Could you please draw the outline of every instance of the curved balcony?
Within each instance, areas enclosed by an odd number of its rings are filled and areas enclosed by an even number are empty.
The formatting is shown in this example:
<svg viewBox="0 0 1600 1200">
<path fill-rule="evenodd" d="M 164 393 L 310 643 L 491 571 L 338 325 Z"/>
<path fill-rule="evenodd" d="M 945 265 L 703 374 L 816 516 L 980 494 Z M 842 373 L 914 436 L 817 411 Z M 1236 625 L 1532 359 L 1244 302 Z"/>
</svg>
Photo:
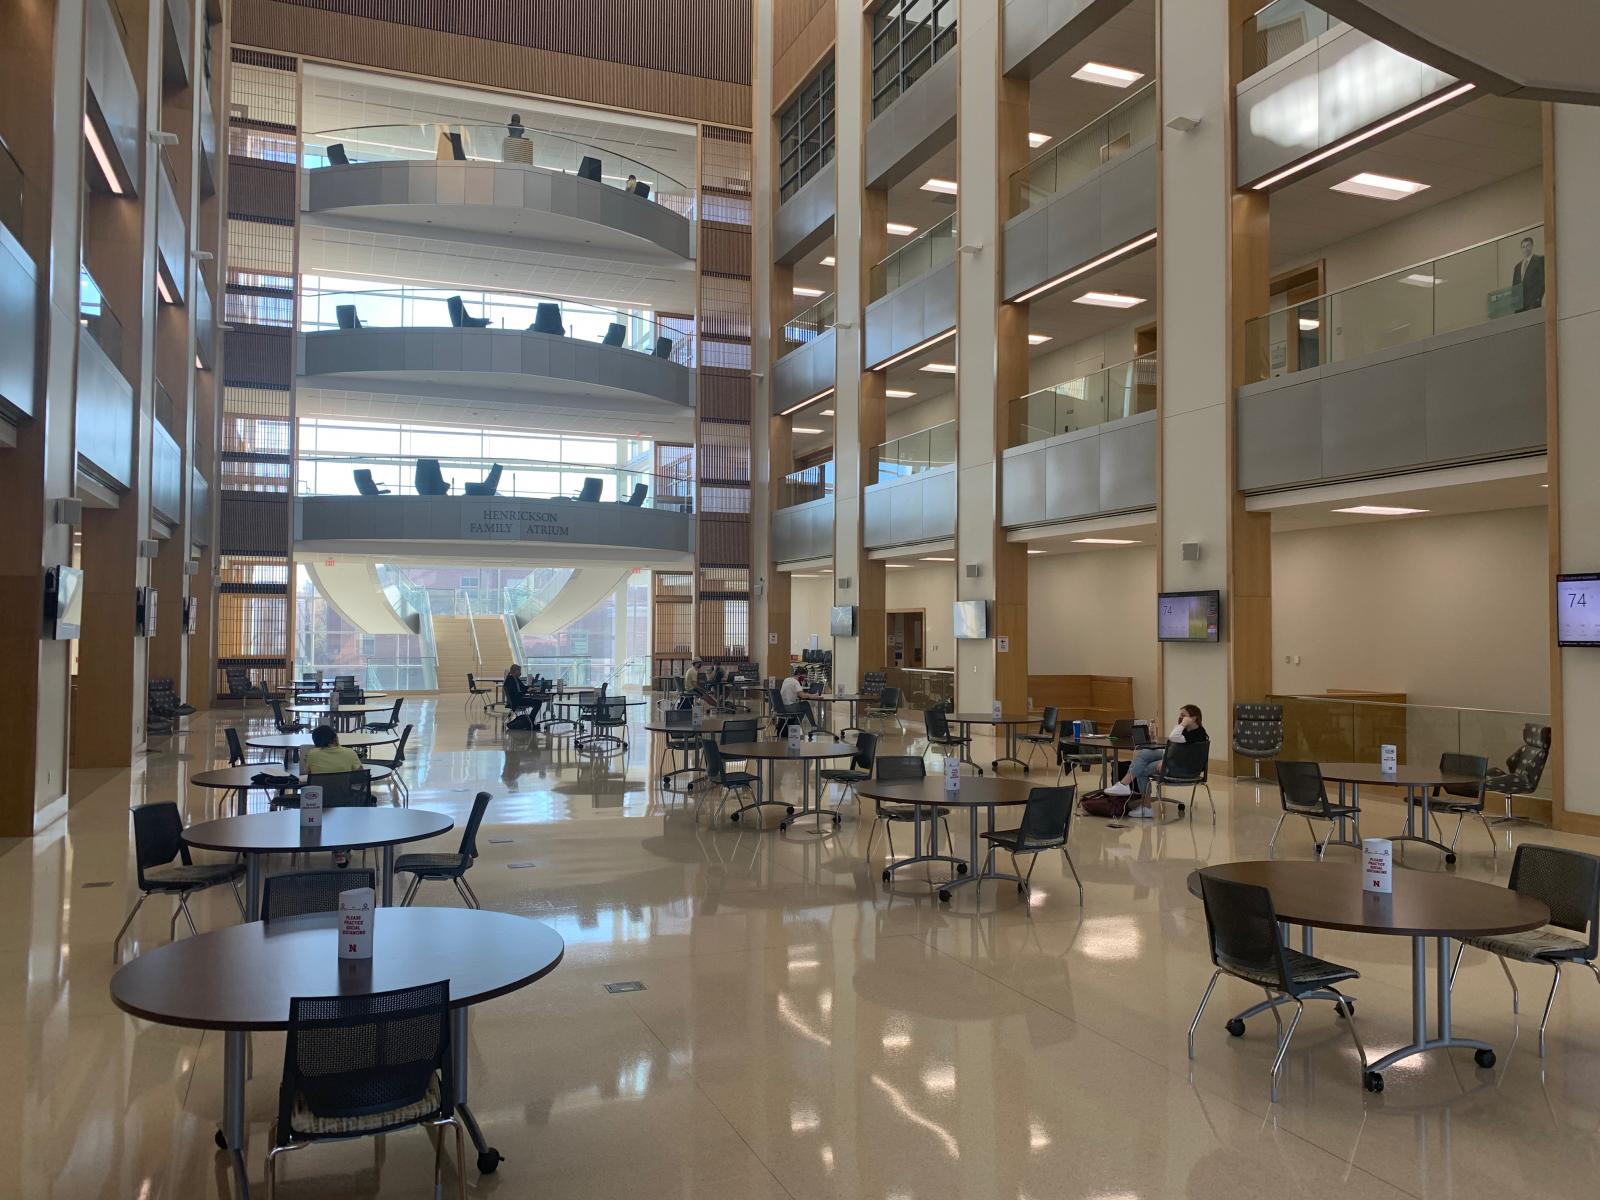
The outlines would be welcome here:
<svg viewBox="0 0 1600 1200">
<path fill-rule="evenodd" d="M 691 186 L 634 159 L 544 132 L 513 127 L 432 123 L 377 125 L 309 133 L 304 138 L 305 193 L 302 206 L 309 221 L 370 230 L 442 236 L 524 250 L 574 253 L 648 263 L 687 263 L 693 256 L 694 191 Z"/>
<path fill-rule="evenodd" d="M 695 335 L 658 322 L 636 311 L 618 311 L 534 297 L 405 288 L 350 291 L 311 289 L 302 292 L 302 327 L 299 370 L 303 386 L 373 394 L 422 396 L 468 402 L 478 399 L 505 401 L 511 393 L 518 404 L 571 407 L 575 399 L 594 412 L 630 415 L 657 410 L 684 415 L 694 408 Z"/>
</svg>

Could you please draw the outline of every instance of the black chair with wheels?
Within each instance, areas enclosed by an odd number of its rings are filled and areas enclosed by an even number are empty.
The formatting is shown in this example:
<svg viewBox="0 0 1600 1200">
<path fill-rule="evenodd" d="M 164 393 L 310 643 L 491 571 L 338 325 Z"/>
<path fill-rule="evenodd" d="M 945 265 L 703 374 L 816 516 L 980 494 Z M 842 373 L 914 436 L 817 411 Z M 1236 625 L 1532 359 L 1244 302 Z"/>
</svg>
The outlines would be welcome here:
<svg viewBox="0 0 1600 1200">
<path fill-rule="evenodd" d="M 1331 802 L 1318 763 L 1312 762 L 1277 760 L 1276 765 L 1282 813 L 1269 840 L 1268 853 L 1271 858 L 1279 831 L 1288 816 L 1295 815 L 1305 819 L 1314 842 L 1317 858 L 1321 859 L 1342 818 L 1353 821 L 1353 844 L 1360 845 L 1360 810 L 1357 804 L 1339 804 Z M 1329 826 L 1327 834 L 1320 844 L 1316 843 L 1313 820 L 1327 821 Z"/>
<path fill-rule="evenodd" d="M 331 143 L 325 147 L 325 153 L 330 165 L 351 165 L 345 146 L 341 143 Z"/>
<path fill-rule="evenodd" d="M 573 741 L 576 749 L 589 751 L 596 750 L 608 753 L 622 753 L 629 749 L 626 733 L 627 719 L 625 699 L 601 695 L 591 709 L 580 709 L 580 719 L 587 724 L 587 732 Z"/>
<path fill-rule="evenodd" d="M 452 327 L 461 328 L 486 328 L 492 323 L 489 317 L 474 317 L 468 314 L 461 297 L 457 295 L 446 298 L 446 302 Z"/>
<path fill-rule="evenodd" d="M 337 327 L 341 330 L 353 330 L 362 328 L 363 324 L 358 316 L 356 305 L 352 304 L 336 305 L 335 311 Z"/>
<path fill-rule="evenodd" d="M 157 894 L 174 896 L 176 900 L 168 937 L 175 937 L 178 917 L 184 917 L 192 935 L 199 933 L 187 903 L 191 894 L 224 884 L 231 885 L 241 916 L 245 915 L 244 901 L 237 886 L 244 876 L 245 866 L 238 862 L 196 864 L 192 861 L 190 849 L 182 840 L 183 822 L 176 803 L 168 801 L 138 805 L 132 809 L 136 864 L 138 899 L 114 938 L 113 963 L 119 962 L 121 942 L 146 899 Z"/>
<path fill-rule="evenodd" d="M 376 873 L 372 868 L 354 868 L 282 873 L 267 876 L 263 886 L 261 919 L 266 921 L 304 915 L 337 911 L 340 893 L 360 888 L 377 888 Z"/>
<path fill-rule="evenodd" d="M 990 870 L 995 852 L 1002 848 L 1011 854 L 1015 873 L 1015 858 L 1022 853 L 1032 855 L 1027 872 L 1017 887 L 1019 893 L 1031 892 L 1031 876 L 1039 854 L 1046 850 L 1059 848 L 1078 888 L 1080 908 L 1084 903 L 1084 890 L 1068 848 L 1076 788 L 1068 786 L 1030 788 L 1019 828 L 979 833 L 990 844 L 983 870 L 979 873 L 977 886 L 980 891 L 983 877 Z"/>
<path fill-rule="evenodd" d="M 1232 748 L 1235 754 L 1253 760 L 1253 775 L 1246 777 L 1259 782 L 1261 760 L 1274 758 L 1283 753 L 1285 735 L 1282 704 L 1273 703 L 1239 702 L 1234 707 Z"/>
<path fill-rule="evenodd" d="M 1517 983 L 1506 965 L 1506 959 L 1532 964 L 1551 965 L 1554 974 L 1539 1028 L 1539 1055 L 1546 1055 L 1546 1027 L 1561 978 L 1561 965 L 1575 962 L 1588 967 L 1600 979 L 1600 874 L 1600 857 L 1570 849 L 1533 844 L 1518 845 L 1507 884 L 1510 890 L 1545 903 L 1552 914 L 1549 927 L 1517 933 L 1461 937 L 1450 979 L 1451 988 L 1466 945 L 1495 954 L 1512 989 L 1514 1014 L 1521 1010 Z M 1560 933 L 1556 929 L 1575 931 L 1587 937 L 1584 941 Z"/>
<path fill-rule="evenodd" d="M 1488 758 L 1445 751 L 1440 758 L 1440 771 L 1474 777 L 1476 783 L 1435 786 L 1428 806 L 1435 819 L 1440 812 L 1457 815 L 1458 820 L 1448 847 L 1453 854 L 1456 850 L 1465 816 L 1476 815 L 1489 835 L 1493 860 L 1498 861 L 1497 839 L 1485 813 Z"/>
<path fill-rule="evenodd" d="M 879 691 L 876 705 L 865 712 L 864 717 L 895 721 L 898 731 L 904 734 L 904 724 L 900 715 L 901 693 L 899 687 L 885 686 Z"/>
<path fill-rule="evenodd" d="M 1361 1065 L 1363 1085 L 1370 1091 L 1382 1091 L 1382 1077 L 1368 1070 L 1366 1053 L 1355 1028 L 1352 1003 L 1339 990 L 1337 985 L 1360 977 L 1356 970 L 1285 947 L 1270 893 L 1265 887 L 1215 878 L 1202 871 L 1200 877 L 1210 953 L 1215 968 L 1188 1030 L 1188 1055 L 1194 1059 L 1194 1033 L 1218 980 L 1224 973 L 1262 988 L 1274 1003 L 1271 1009 L 1280 1034 L 1270 1071 L 1271 1099 L 1276 1102 L 1281 1065 L 1304 1012 L 1305 998 L 1332 998 L 1354 1042 Z M 1277 1010 L 1283 999 L 1293 1001 L 1296 1010 L 1286 1030 Z M 1244 1031 L 1241 1020 L 1228 1022 L 1229 1033 L 1241 1037 Z"/>
<path fill-rule="evenodd" d="M 556 336 L 565 336 L 565 330 L 561 317 L 561 310 L 558 304 L 551 302 L 541 302 L 537 304 L 535 321 L 529 326 L 529 330 Z"/>
<path fill-rule="evenodd" d="M 402 806 L 409 806 L 409 789 L 401 773 L 401 769 L 406 761 L 406 749 L 414 726 L 407 724 L 401 732 L 399 741 L 395 744 L 392 754 L 386 756 L 370 753 L 364 761 L 371 766 L 385 767 L 390 770 L 389 780 L 393 794 L 398 797 Z"/>
<path fill-rule="evenodd" d="M 856 802 L 859 811 L 859 800 L 855 792 L 856 785 L 872 779 L 876 760 L 877 734 L 864 730 L 858 732 L 855 743 L 856 750 L 847 767 L 839 768 L 825 768 L 820 771 L 820 778 L 824 788 L 835 783 Z M 834 818 L 836 825 L 840 822 L 836 807 Z M 839 802 L 843 804 L 843 794 Z"/>
<path fill-rule="evenodd" d="M 1026 774 L 1040 746 L 1049 746 L 1056 741 L 1058 734 L 1059 712 L 1056 706 L 1047 706 L 1043 711 L 1040 726 L 1036 732 L 1023 733 L 1017 734 L 1016 741 L 1028 744 L 1028 763 L 1023 766 Z"/>
<path fill-rule="evenodd" d="M 1208 740 L 1169 743 L 1156 772 L 1151 777 L 1150 795 L 1145 798 L 1147 803 L 1176 804 L 1180 817 L 1186 810 L 1186 804 L 1169 798 L 1167 788 L 1190 787 L 1188 806 L 1192 806 L 1198 789 L 1204 788 L 1211 808 L 1213 825 L 1216 820 L 1215 802 L 1209 787 L 1208 778 L 1210 744 Z"/>
<path fill-rule="evenodd" d="M 971 744 L 970 736 L 954 734 L 950 728 L 945 710 L 941 706 L 925 710 L 924 715 L 926 735 L 929 746 L 938 749 L 943 753 L 954 752 L 958 758 L 965 758 L 969 756 Z M 981 776 L 983 772 L 983 768 L 975 766 L 976 773 Z"/>
<path fill-rule="evenodd" d="M 454 853 L 413 853 L 401 855 L 395 859 L 394 868 L 396 874 L 411 874 L 413 878 L 401 901 L 402 906 L 409 906 L 423 881 L 451 881 L 468 908 L 479 909 L 481 905 L 466 877 L 478 854 L 476 840 L 487 808 L 492 798 L 489 792 L 481 791 L 476 794 L 458 851 Z"/>
<path fill-rule="evenodd" d="M 613 322 L 608 325 L 608 329 L 602 339 L 602 344 L 613 347 L 622 347 L 626 333 L 625 326 L 620 323 Z"/>
<path fill-rule="evenodd" d="M 699 742 L 705 776 L 711 786 L 722 789 L 713 819 L 720 818 L 730 795 L 741 792 L 748 797 L 748 802 L 739 804 L 730 816 L 731 821 L 737 823 L 744 812 L 777 802 L 762 801 L 757 776 L 747 771 L 729 769 L 719 746 L 714 738 L 705 735 Z M 708 792 L 700 797 L 703 804 Z"/>
<path fill-rule="evenodd" d="M 443 477 L 439 460 L 434 458 L 419 458 L 416 464 L 414 479 L 415 489 L 418 495 L 433 496 L 447 495 L 452 487 Z"/>
<path fill-rule="evenodd" d="M 914 823 L 917 819 L 919 806 L 881 801 L 875 801 L 873 826 L 870 832 L 864 860 L 871 863 L 871 851 L 879 825 L 883 827 L 887 838 L 890 862 L 895 858 L 892 830 L 895 824 Z M 874 766 L 874 774 L 878 782 L 914 781 L 926 778 L 926 765 L 922 756 L 910 755 L 876 756 Z M 938 805 L 923 813 L 923 820 L 937 820 L 943 824 L 947 844 L 953 844 L 948 823 L 949 808 Z M 886 882 L 892 875 L 887 867 L 884 872 Z"/>
<path fill-rule="evenodd" d="M 467 1200 L 463 1126 L 455 1114 L 456 1092 L 451 1033 L 449 981 L 445 980 L 408 988 L 362 994 L 292 998 L 277 1115 L 271 1129 L 265 1170 L 267 1200 L 275 1196 L 277 1159 L 317 1142 L 387 1134 L 411 1127 L 455 1129 L 458 1200 Z M 444 1136 L 434 1138 L 434 1196 L 443 1196 Z"/>
<path fill-rule="evenodd" d="M 1552 745 L 1552 727 L 1529 723 L 1523 726 L 1521 746 L 1507 758 L 1505 769 L 1493 768 L 1487 773 L 1486 790 L 1503 796 L 1505 804 L 1504 815 L 1494 820 L 1492 825 L 1532 824 L 1528 819 L 1514 816 L 1513 801 L 1514 796 L 1532 794 L 1539 787 Z"/>
<path fill-rule="evenodd" d="M 292 734 L 306 731 L 310 726 L 297 719 L 290 719 L 284 715 L 282 699 L 271 697 L 267 702 L 272 713 L 276 730 L 280 734 Z"/>
<path fill-rule="evenodd" d="M 577 170 L 577 177 L 596 182 L 600 182 L 602 178 L 602 166 L 601 161 L 598 157 L 590 156 L 584 156 L 581 161 Z"/>
<path fill-rule="evenodd" d="M 371 469 L 359 468 L 352 471 L 359 494 L 366 496 L 380 496 L 390 494 L 389 490 L 377 485 Z"/>
<path fill-rule="evenodd" d="M 487 497 L 496 495 L 499 482 L 503 473 L 503 465 L 499 463 L 493 463 L 489 471 L 481 481 L 470 482 L 463 485 L 463 494 L 469 496 L 480 496 Z"/>
<path fill-rule="evenodd" d="M 661 359 L 670 359 L 674 343 L 673 339 L 665 335 L 659 335 L 656 340 L 653 351 L 654 357 Z"/>
</svg>

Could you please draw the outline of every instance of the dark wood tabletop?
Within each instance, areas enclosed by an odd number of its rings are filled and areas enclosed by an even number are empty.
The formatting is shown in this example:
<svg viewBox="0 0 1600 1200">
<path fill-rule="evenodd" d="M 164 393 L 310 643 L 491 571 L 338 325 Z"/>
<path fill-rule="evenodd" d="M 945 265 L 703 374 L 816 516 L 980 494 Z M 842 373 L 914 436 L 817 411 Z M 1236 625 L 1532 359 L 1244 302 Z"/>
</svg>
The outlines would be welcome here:
<svg viewBox="0 0 1600 1200">
<path fill-rule="evenodd" d="M 327 691 L 319 692 L 301 692 L 296 697 L 296 703 L 314 703 L 320 701 L 328 701 L 333 694 Z M 387 692 L 367 690 L 363 692 L 364 700 L 376 700 L 388 698 Z"/>
<path fill-rule="evenodd" d="M 475 1004 L 526 986 L 552 971 L 564 956 L 564 939 L 548 925 L 519 916 L 492 911 L 431 907 L 377 909 L 374 925 L 374 954 L 370 960 L 341 960 L 337 957 L 336 914 L 321 914 L 229 926 L 149 950 L 117 971 L 110 984 L 113 1003 L 131 1015 L 162 1024 L 193 1028 L 253 1031 L 285 1029 L 292 997 L 369 994 L 449 979 L 451 1007 Z"/>
<path fill-rule="evenodd" d="M 1310 927 L 1389 935 L 1433 937 L 1500 934 L 1536 929 L 1548 923 L 1551 914 L 1544 903 L 1502 887 L 1441 872 L 1395 868 L 1392 894 L 1367 893 L 1361 886 L 1362 874 L 1359 864 L 1260 860 L 1215 865 L 1192 872 L 1187 879 L 1190 893 L 1200 896 L 1200 875 L 1268 887 L 1279 920 Z"/>
<path fill-rule="evenodd" d="M 1329 762 L 1318 764 L 1323 778 L 1328 781 L 1358 784 L 1387 784 L 1399 786 L 1429 786 L 1462 785 L 1474 787 L 1480 782 L 1477 776 L 1443 771 L 1436 766 L 1398 765 L 1394 771 L 1385 773 L 1377 763 Z"/>
<path fill-rule="evenodd" d="M 300 733 L 261 735 L 246 737 L 247 745 L 255 748 L 280 750 L 307 749 L 314 745 L 310 731 Z M 399 734 L 384 732 L 350 732 L 338 734 L 338 744 L 352 748 L 392 744 L 399 741 Z"/>
<path fill-rule="evenodd" d="M 950 713 L 946 715 L 947 722 L 963 724 L 1008 725 L 1033 724 L 1040 722 L 1042 718 L 1038 715 L 1002 713 L 1000 717 L 995 717 L 992 713 Z"/>
<path fill-rule="evenodd" d="M 219 768 L 198 773 L 190 778 L 190 783 L 201 788 L 232 789 L 250 788 L 255 786 L 251 780 L 260 773 L 282 778 L 295 773 L 287 772 L 277 763 L 254 763 L 236 767 Z M 367 771 L 373 782 L 385 780 L 393 773 L 391 768 L 376 764 L 361 768 Z M 294 777 L 302 783 L 305 777 L 301 774 Z"/>
<path fill-rule="evenodd" d="M 306 850 L 357 849 L 409 843 L 437 836 L 453 828 L 453 819 L 442 813 L 421 809 L 337 807 L 324 810 L 322 825 L 302 828 L 298 810 L 269 813 L 254 813 L 197 823 L 184 830 L 183 841 L 193 847 L 230 853 L 286 853 Z"/>
<path fill-rule="evenodd" d="M 802 741 L 796 749 L 792 749 L 786 739 L 772 739 L 746 743 L 728 743 L 719 746 L 724 757 L 737 759 L 790 760 L 820 760 L 854 756 L 858 748 L 848 742 Z"/>
<path fill-rule="evenodd" d="M 1168 743 L 1164 740 L 1147 740 L 1139 741 L 1132 738 L 1120 738 L 1105 734 L 1084 734 L 1074 737 L 1071 733 L 1069 725 L 1062 724 L 1061 729 L 1061 740 L 1070 744 L 1094 748 L 1127 749 L 1136 749 L 1150 746 L 1165 747 Z"/>
<path fill-rule="evenodd" d="M 987 807 L 1025 804 L 1033 788 L 1049 786 L 1008 777 L 978 776 L 962 776 L 959 792 L 945 791 L 943 775 L 931 775 L 921 780 L 901 781 L 863 781 L 855 785 L 856 793 L 864 798 L 886 802 L 951 807 Z"/>
<path fill-rule="evenodd" d="M 669 725 L 664 719 L 655 719 L 647 722 L 644 727 L 647 731 L 667 733 L 674 735 L 711 734 L 720 732 L 725 722 L 752 721 L 756 720 L 755 716 L 734 717 L 702 716 L 698 725 L 686 724 Z"/>
<path fill-rule="evenodd" d="M 394 707 L 391 703 L 342 705 L 336 709 L 331 707 L 329 703 L 318 703 L 302 704 L 299 703 L 285 706 L 288 711 L 297 712 L 351 714 L 362 714 L 388 712 Z"/>
</svg>

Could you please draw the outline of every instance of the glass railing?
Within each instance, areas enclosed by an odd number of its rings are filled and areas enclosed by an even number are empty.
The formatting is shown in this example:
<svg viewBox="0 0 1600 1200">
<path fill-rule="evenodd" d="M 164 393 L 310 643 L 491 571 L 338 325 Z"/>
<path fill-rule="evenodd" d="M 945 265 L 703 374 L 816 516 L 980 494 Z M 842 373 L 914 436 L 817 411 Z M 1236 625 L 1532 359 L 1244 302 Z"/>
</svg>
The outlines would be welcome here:
<svg viewBox="0 0 1600 1200">
<path fill-rule="evenodd" d="M 296 678 L 321 672 L 327 679 L 337 675 L 355 675 L 358 683 L 367 690 L 426 692 L 437 690 L 437 661 L 435 657 L 392 648 L 397 643 L 420 644 L 419 636 L 373 635 L 354 630 L 329 630 L 297 629 L 297 650 L 294 667 Z"/>
<path fill-rule="evenodd" d="M 784 475 L 780 486 L 778 507 L 785 508 L 831 497 L 834 493 L 835 473 L 833 459 Z"/>
<path fill-rule="evenodd" d="M 876 473 L 875 482 L 880 483 L 917 474 L 937 467 L 954 464 L 956 457 L 956 424 L 954 420 L 881 443 L 876 449 Z"/>
<path fill-rule="evenodd" d="M 1031 392 L 1011 402 L 1012 446 L 1023 445 L 1156 409 L 1157 355 L 1149 354 L 1112 366 L 1092 374 Z"/>
<path fill-rule="evenodd" d="M 1491 767 L 1503 768 L 1507 758 L 1522 745 L 1524 725 L 1550 726 L 1550 716 L 1541 713 L 1434 706 L 1361 698 L 1283 695 L 1267 697 L 1271 702 L 1283 704 L 1285 733 L 1283 757 L 1289 760 L 1378 763 L 1383 744 L 1395 745 L 1399 764 L 1437 766 L 1441 753 L 1450 752 L 1486 757 Z M 1551 795 L 1548 774 L 1532 795 L 1548 799 Z"/>
<path fill-rule="evenodd" d="M 0 222 L 9 230 L 20 243 L 23 235 L 23 214 L 24 174 L 4 139 L 0 136 Z"/>
<path fill-rule="evenodd" d="M 577 175 L 633 192 L 643 202 L 656 202 L 692 220 L 695 206 L 694 188 L 664 172 L 621 154 L 540 130 L 500 125 L 428 122 L 412 124 L 362 126 L 304 134 L 303 165 L 308 169 L 363 163 L 428 160 L 453 160 L 521 164 L 553 172 Z"/>
<path fill-rule="evenodd" d="M 80 265 L 79 322 L 119 370 L 123 370 L 124 328 L 102 293 L 101 289 L 87 269 Z"/>
<path fill-rule="evenodd" d="M 885 669 L 885 685 L 901 690 L 901 709 L 922 710 L 953 704 L 954 696 L 954 671 L 949 669 L 898 667 L 891 666 Z"/>
<path fill-rule="evenodd" d="M 486 319 L 490 328 L 546 332 L 609 345 L 665 359 L 690 368 L 697 362 L 695 333 L 664 324 L 639 311 L 610 309 L 530 295 L 403 287 L 384 289 L 343 289 L 307 287 L 301 290 L 300 327 L 309 332 L 340 330 L 348 328 L 451 328 L 455 323 L 450 299 L 460 297 L 464 327 L 481 327 Z"/>
<path fill-rule="evenodd" d="M 571 578 L 574 569 L 566 567 L 539 567 L 524 577 L 502 589 L 502 611 L 515 622 L 523 613 L 529 621 L 551 603 Z"/>
<path fill-rule="evenodd" d="M 436 461 L 451 496 L 464 496 L 466 484 L 482 483 L 497 465 L 502 471 L 492 496 L 537 499 L 579 499 L 598 482 L 600 503 L 628 503 L 636 493 L 642 496 L 638 506 L 688 513 L 693 511 L 693 483 L 689 478 L 658 475 L 620 467 L 506 458 L 492 462 L 478 457 L 395 455 L 307 451 L 297 458 L 297 493 L 303 496 L 331 496 L 359 494 L 355 471 L 370 470 L 373 483 L 394 495 L 414 494 L 419 461 Z"/>
<path fill-rule="evenodd" d="M 1273 0 L 1244 21 L 1243 54 L 1243 75 L 1248 77 L 1314 39 L 1339 22 L 1320 9 L 1301 0 Z"/>
<path fill-rule="evenodd" d="M 1246 323 L 1247 383 L 1350 359 L 1542 307 L 1544 291 L 1544 229 L 1540 224 L 1252 319 Z"/>
<path fill-rule="evenodd" d="M 822 297 L 790 318 L 784 325 L 784 340 L 788 349 L 810 342 L 829 329 L 837 320 L 837 297 L 831 293 Z"/>
<path fill-rule="evenodd" d="M 907 282 L 954 260 L 957 234 L 956 213 L 916 236 L 872 267 L 869 280 L 870 300 L 877 300 Z"/>
<path fill-rule="evenodd" d="M 1065 138 L 1060 139 L 1011 176 L 1011 205 L 1014 214 L 1038 204 L 1087 177 L 1103 165 L 1156 134 L 1158 116 L 1155 87 L 1153 81 L 1126 98 L 1114 108 Z"/>
</svg>

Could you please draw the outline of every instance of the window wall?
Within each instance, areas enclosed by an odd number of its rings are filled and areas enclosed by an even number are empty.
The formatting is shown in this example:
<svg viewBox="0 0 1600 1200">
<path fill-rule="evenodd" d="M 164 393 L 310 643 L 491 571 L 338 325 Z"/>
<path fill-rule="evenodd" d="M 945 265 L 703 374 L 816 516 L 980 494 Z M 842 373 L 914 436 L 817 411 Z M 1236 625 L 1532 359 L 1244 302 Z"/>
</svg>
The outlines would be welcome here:
<svg viewBox="0 0 1600 1200">
<path fill-rule="evenodd" d="M 911 86 L 939 59 L 954 49 L 956 37 L 957 0 L 887 0 L 872 13 L 873 97 L 873 115 L 878 115 Z"/>
<path fill-rule="evenodd" d="M 833 158 L 835 129 L 834 110 L 834 66 L 831 60 L 802 86 L 794 99 L 778 114 L 780 203 L 786 201 Z"/>
</svg>

